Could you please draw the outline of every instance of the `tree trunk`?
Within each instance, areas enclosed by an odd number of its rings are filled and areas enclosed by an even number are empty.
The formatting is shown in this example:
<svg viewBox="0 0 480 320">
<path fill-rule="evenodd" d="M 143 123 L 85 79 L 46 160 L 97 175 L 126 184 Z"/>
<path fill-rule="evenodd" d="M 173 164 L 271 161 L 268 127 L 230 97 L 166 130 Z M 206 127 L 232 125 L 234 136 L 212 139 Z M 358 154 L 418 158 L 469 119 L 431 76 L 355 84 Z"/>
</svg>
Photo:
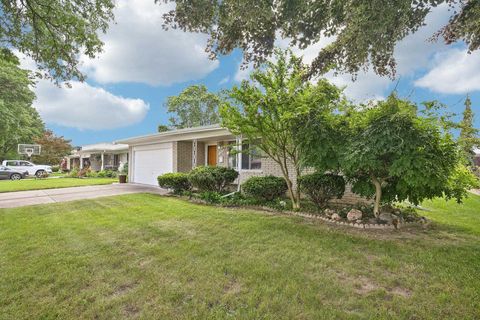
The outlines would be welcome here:
<svg viewBox="0 0 480 320">
<path fill-rule="evenodd" d="M 376 178 L 372 177 L 372 181 L 375 187 L 375 194 L 374 211 L 374 215 L 378 218 L 380 212 L 379 212 L 382 194 L 382 190 L 381 181 L 380 181 Z"/>
<path fill-rule="evenodd" d="M 299 209 L 300 207 L 299 199 L 293 189 L 293 184 L 290 179 L 286 179 L 288 189 L 288 193 L 290 198 L 292 202 L 292 206 L 294 210 Z"/>
</svg>

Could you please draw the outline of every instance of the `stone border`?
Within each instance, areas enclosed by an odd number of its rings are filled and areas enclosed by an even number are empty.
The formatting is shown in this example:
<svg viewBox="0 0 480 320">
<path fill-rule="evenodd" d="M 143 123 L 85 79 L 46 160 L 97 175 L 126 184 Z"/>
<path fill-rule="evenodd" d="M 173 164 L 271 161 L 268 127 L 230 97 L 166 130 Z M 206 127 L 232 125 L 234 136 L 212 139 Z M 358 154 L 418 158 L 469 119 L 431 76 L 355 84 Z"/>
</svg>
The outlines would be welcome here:
<svg viewBox="0 0 480 320">
<path fill-rule="evenodd" d="M 334 220 L 320 215 L 302 212 L 288 211 L 279 211 L 269 207 L 261 206 L 227 206 L 215 205 L 209 204 L 202 200 L 198 199 L 193 199 L 185 198 L 180 196 L 180 198 L 183 198 L 188 201 L 195 204 L 201 204 L 209 206 L 214 206 L 226 208 L 237 208 L 249 210 L 257 210 L 269 212 L 277 214 L 285 214 L 307 218 L 319 220 L 340 226 L 344 226 L 362 229 L 389 230 L 396 230 L 407 227 L 412 226 L 426 226 L 431 222 L 424 218 L 426 222 L 410 222 L 398 223 L 396 227 L 392 224 L 368 224 Z M 174 195 L 173 195 L 173 197 L 179 197 Z"/>
</svg>

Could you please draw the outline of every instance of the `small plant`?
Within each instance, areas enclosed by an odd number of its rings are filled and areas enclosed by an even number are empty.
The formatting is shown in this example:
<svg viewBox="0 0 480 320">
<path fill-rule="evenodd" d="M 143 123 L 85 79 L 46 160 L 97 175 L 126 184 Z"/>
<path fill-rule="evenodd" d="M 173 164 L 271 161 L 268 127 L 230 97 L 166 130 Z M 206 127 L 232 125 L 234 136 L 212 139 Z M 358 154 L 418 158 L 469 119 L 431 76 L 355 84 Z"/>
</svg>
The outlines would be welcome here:
<svg viewBox="0 0 480 320">
<path fill-rule="evenodd" d="M 95 178 L 98 177 L 98 173 L 94 171 L 90 170 L 88 170 L 85 175 L 85 177 L 91 178 Z"/>
<path fill-rule="evenodd" d="M 74 167 L 68 174 L 68 176 L 74 178 L 78 178 L 79 176 L 79 172 L 78 168 Z"/>
<path fill-rule="evenodd" d="M 283 178 L 279 177 L 271 176 L 265 176 L 263 177 L 252 177 L 242 184 L 242 189 L 245 193 L 245 194 L 254 198 L 263 200 L 268 201 L 272 201 L 275 199 L 284 195 L 288 188 L 286 182 Z"/>
<path fill-rule="evenodd" d="M 213 191 L 206 191 L 199 194 L 199 198 L 209 204 L 219 204 L 221 201 L 222 203 L 222 196 L 220 193 Z"/>
<path fill-rule="evenodd" d="M 187 191 L 191 191 L 192 187 L 191 183 L 190 183 L 188 174 L 179 172 L 177 173 L 168 173 L 158 176 L 157 179 L 159 186 L 163 188 L 173 190 L 173 193 L 178 194 L 182 194 Z"/>
<path fill-rule="evenodd" d="M 118 173 L 114 171 L 110 170 L 102 170 L 97 173 L 97 176 L 100 178 L 116 178 L 118 175 Z"/>
<path fill-rule="evenodd" d="M 219 167 L 201 166 L 193 169 L 189 174 L 189 180 L 191 184 L 201 192 L 211 191 L 212 192 L 222 192 L 226 190 L 227 186 L 234 182 L 238 176 L 238 172 L 231 168 Z"/>
<path fill-rule="evenodd" d="M 341 199 L 345 191 L 345 181 L 342 176 L 334 174 L 326 174 L 317 172 L 315 173 L 309 174 L 299 177 L 298 181 L 300 190 L 314 203 L 320 208 L 325 208 L 329 200 L 336 198 Z"/>
<path fill-rule="evenodd" d="M 55 173 L 60 171 L 60 166 L 58 165 L 54 165 L 50 168 L 53 170 L 51 171 Z"/>
<path fill-rule="evenodd" d="M 127 175 L 128 175 L 128 162 L 125 163 L 125 165 L 124 163 L 120 172 L 120 174 Z"/>
</svg>

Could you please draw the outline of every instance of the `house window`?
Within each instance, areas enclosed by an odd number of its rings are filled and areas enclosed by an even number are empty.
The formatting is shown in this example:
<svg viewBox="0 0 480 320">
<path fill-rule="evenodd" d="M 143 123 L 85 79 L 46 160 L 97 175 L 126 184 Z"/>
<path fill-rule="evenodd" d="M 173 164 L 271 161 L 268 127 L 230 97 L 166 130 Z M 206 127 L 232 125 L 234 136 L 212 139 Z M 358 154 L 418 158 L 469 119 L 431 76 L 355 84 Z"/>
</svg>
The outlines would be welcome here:
<svg viewBox="0 0 480 320">
<path fill-rule="evenodd" d="M 234 141 L 232 141 L 228 143 L 227 148 L 228 160 L 227 158 L 228 163 L 227 164 L 229 168 L 233 168 L 236 169 L 238 168 L 237 159 L 237 149 L 236 142 Z"/>
<path fill-rule="evenodd" d="M 243 143 L 242 146 L 242 151 L 248 150 L 248 152 L 242 152 L 241 159 L 241 169 L 246 170 L 257 170 L 261 169 L 261 154 L 259 149 L 254 146 L 250 146 L 250 144 L 248 143 Z"/>
</svg>

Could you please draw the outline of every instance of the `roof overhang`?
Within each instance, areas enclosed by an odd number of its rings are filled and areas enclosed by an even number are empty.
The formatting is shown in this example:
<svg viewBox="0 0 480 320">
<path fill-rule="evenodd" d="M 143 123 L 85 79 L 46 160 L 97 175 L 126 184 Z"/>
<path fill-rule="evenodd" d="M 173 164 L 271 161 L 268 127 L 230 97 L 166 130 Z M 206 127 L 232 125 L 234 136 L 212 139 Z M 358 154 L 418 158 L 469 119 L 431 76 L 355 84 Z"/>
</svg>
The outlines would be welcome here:
<svg viewBox="0 0 480 320">
<path fill-rule="evenodd" d="M 234 135 L 228 130 L 217 125 L 211 125 L 213 126 L 208 126 L 189 128 L 174 130 L 142 136 L 134 137 L 116 141 L 115 143 L 127 144 L 131 146 L 134 145 L 142 145 L 166 142 L 198 140 L 204 140 L 220 138 L 234 138 Z"/>
</svg>

